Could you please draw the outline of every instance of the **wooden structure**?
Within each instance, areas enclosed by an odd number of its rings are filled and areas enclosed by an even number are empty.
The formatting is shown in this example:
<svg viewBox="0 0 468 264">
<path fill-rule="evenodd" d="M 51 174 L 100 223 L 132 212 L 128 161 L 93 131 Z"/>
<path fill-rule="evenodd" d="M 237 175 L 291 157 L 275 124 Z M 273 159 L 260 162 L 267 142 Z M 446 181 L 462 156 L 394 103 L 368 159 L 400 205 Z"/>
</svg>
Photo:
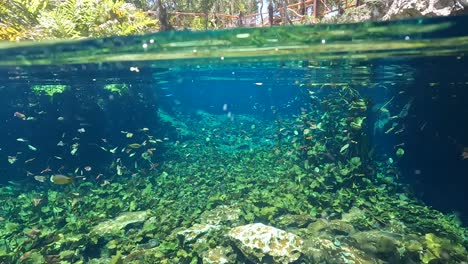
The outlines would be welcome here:
<svg viewBox="0 0 468 264">
<path fill-rule="evenodd" d="M 194 26 L 194 23 L 205 23 L 205 27 L 210 28 L 257 27 L 276 25 L 304 23 L 309 24 L 317 23 L 325 16 L 329 14 L 339 14 L 343 13 L 345 9 L 355 7 L 359 5 L 359 0 L 300 0 L 296 3 L 285 6 L 275 7 L 270 6 L 270 9 L 263 13 L 249 14 L 239 14 L 233 15 L 227 14 L 223 14 L 184 12 L 166 12 L 170 18 L 169 23 L 176 28 L 190 28 Z M 159 12 L 149 11 L 147 12 L 153 15 L 158 15 Z"/>
</svg>

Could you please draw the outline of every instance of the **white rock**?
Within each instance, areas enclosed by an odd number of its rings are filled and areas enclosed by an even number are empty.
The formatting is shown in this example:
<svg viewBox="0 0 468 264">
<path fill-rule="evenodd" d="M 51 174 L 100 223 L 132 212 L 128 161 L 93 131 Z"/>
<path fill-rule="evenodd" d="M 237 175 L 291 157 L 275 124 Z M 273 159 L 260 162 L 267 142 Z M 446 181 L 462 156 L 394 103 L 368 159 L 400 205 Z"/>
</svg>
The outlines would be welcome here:
<svg viewBox="0 0 468 264">
<path fill-rule="evenodd" d="M 234 228 L 229 231 L 228 235 L 234 242 L 241 252 L 250 260 L 257 263 L 259 262 L 278 263 L 290 263 L 296 261 L 301 256 L 303 241 L 297 236 L 291 233 L 269 226 L 259 223 L 255 223 Z"/>
<path fill-rule="evenodd" d="M 108 220 L 100 223 L 94 227 L 91 231 L 92 234 L 102 235 L 115 232 L 126 227 L 127 225 L 131 224 L 145 221 L 148 217 L 148 213 L 145 211 L 138 211 L 134 212 L 129 212 L 123 213 L 113 219 Z"/>
<path fill-rule="evenodd" d="M 228 258 L 230 257 L 226 256 L 230 253 L 230 250 L 219 246 L 212 249 L 211 249 L 202 256 L 203 262 L 205 264 L 223 264 L 232 263 L 234 262 Z"/>
<path fill-rule="evenodd" d="M 184 244 L 190 243 L 194 241 L 201 236 L 213 230 L 219 229 L 220 227 L 216 225 L 202 224 L 196 224 L 191 227 L 185 230 L 178 232 L 177 234 Z"/>
<path fill-rule="evenodd" d="M 400 18 L 414 17 L 421 16 L 447 16 L 452 14 L 455 12 L 463 9 L 463 3 L 456 0 L 394 0 L 391 5 L 389 9 L 383 17 L 383 20 L 387 20 L 391 19 Z"/>
</svg>

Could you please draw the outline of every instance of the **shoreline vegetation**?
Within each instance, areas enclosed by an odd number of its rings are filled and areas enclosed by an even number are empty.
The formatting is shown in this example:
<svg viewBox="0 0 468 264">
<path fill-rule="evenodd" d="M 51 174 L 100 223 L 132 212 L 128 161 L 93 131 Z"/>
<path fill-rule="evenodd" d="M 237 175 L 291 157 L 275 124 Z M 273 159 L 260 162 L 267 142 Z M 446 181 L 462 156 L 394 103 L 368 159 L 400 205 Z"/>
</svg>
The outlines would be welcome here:
<svg viewBox="0 0 468 264">
<path fill-rule="evenodd" d="M 105 0 L 101 1 L 89 0 L 68 0 L 64 1 L 50 0 L 13 0 L 0 2 L 0 40 L 13 41 L 33 40 L 97 38 L 109 36 L 151 33 L 170 30 L 212 30 L 251 26 L 304 25 L 322 23 L 348 23 L 370 21 L 376 21 L 427 16 L 442 16 L 457 15 L 466 13 L 467 2 L 459 0 L 451 2 L 440 0 L 436 1 L 398 0 L 389 1 L 377 0 L 355 0 L 351 1 L 337 0 L 320 1 L 314 0 L 289 1 L 283 0 L 259 1 L 246 0 L 238 1 L 181 1 Z"/>
</svg>

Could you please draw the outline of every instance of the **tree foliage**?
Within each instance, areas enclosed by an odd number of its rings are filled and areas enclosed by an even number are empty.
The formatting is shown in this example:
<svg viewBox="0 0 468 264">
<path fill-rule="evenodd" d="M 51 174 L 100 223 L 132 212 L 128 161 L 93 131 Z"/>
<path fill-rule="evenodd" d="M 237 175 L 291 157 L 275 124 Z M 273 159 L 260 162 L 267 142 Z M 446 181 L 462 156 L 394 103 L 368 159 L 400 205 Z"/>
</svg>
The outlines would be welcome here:
<svg viewBox="0 0 468 264">
<path fill-rule="evenodd" d="M 34 40 L 66 38 L 101 37 L 103 36 L 137 34 L 157 30 L 158 23 L 132 4 L 119 0 L 67 0 L 63 1 L 45 0 L 12 0 L 0 4 L 0 16 L 4 18 L 0 32 L 0 39 L 9 40 L 20 40 L 27 39 Z"/>
</svg>

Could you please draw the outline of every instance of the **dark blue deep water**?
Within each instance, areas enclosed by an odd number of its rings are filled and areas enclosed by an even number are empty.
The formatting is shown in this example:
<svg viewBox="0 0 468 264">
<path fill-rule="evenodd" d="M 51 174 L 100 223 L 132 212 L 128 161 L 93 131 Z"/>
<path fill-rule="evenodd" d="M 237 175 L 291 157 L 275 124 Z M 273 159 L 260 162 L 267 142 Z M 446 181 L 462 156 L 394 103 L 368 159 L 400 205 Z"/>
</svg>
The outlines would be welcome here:
<svg viewBox="0 0 468 264">
<path fill-rule="evenodd" d="M 466 263 L 468 212 L 468 58 L 468 17 L 445 18 L 348 25 L 323 25 L 311 27 L 252 29 L 210 32 L 177 32 L 71 42 L 0 44 L 0 263 L 390 263 Z M 281 262 L 274 251 L 252 255 L 232 233 L 234 228 L 247 228 L 256 222 L 293 233 L 301 246 L 289 252 L 291 240 L 281 242 L 286 251 Z M 268 239 L 261 243 L 274 248 Z M 192 231 L 198 240 L 188 237 Z"/>
</svg>

